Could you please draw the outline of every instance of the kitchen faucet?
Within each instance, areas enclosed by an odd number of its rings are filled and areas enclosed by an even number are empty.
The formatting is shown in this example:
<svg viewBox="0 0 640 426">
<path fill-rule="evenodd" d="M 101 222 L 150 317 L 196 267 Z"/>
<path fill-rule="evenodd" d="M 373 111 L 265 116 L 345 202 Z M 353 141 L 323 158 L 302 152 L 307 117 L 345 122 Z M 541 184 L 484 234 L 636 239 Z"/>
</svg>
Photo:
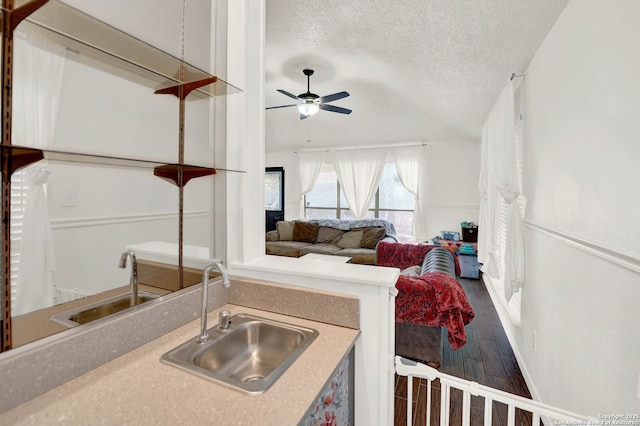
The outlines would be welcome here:
<svg viewBox="0 0 640 426">
<path fill-rule="evenodd" d="M 130 258 L 131 267 L 130 286 L 130 306 L 136 306 L 138 299 L 138 285 L 137 262 L 134 250 L 129 249 L 122 253 L 119 264 L 119 268 L 126 269 L 127 262 L 127 258 Z"/>
<path fill-rule="evenodd" d="M 207 310 L 208 288 L 209 272 L 216 267 L 220 272 L 222 274 L 223 284 L 225 288 L 230 288 L 230 283 L 227 270 L 223 264 L 219 262 L 208 264 L 203 271 L 202 280 L 202 290 L 201 313 L 201 333 L 197 340 L 200 344 L 206 343 L 209 339 L 207 328 Z"/>
</svg>

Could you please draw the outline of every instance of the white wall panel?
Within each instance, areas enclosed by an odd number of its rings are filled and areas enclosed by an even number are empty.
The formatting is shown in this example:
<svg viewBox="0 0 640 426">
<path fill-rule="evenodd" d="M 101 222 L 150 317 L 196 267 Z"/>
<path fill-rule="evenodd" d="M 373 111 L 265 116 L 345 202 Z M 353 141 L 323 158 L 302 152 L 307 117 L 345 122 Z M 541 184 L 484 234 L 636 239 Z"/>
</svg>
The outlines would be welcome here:
<svg viewBox="0 0 640 426">
<path fill-rule="evenodd" d="M 640 56 L 633 44 L 640 36 L 640 29 L 635 22 L 640 13 L 640 3 L 628 0 L 605 3 L 597 0 L 583 0 L 569 3 L 533 59 L 523 81 L 525 129 L 524 146 L 524 192 L 528 199 L 526 218 L 526 282 L 523 289 L 521 327 L 508 327 L 531 388 L 543 402 L 589 415 L 638 412 L 638 374 L 640 370 L 640 293 L 638 267 L 640 260 L 637 225 L 640 214 L 640 200 L 637 196 L 640 128 L 637 118 L 640 114 Z M 533 332 L 537 334 L 537 349 L 533 344 Z"/>
</svg>

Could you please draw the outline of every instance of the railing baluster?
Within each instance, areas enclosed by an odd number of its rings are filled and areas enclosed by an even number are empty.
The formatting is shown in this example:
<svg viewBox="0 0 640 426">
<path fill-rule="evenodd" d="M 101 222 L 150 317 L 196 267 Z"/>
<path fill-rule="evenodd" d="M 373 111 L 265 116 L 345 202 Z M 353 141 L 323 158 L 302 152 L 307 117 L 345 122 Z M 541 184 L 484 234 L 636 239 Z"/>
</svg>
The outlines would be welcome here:
<svg viewBox="0 0 640 426">
<path fill-rule="evenodd" d="M 441 381 L 441 401 L 440 424 L 442 426 L 449 426 L 449 389 L 448 385 Z"/>
<path fill-rule="evenodd" d="M 540 426 L 540 416 L 537 412 L 533 412 L 532 426 Z"/>
<path fill-rule="evenodd" d="M 492 425 L 492 414 L 493 402 L 491 398 L 485 396 L 484 413 L 484 423 L 483 421 L 484 426 L 488 426 Z"/>
<path fill-rule="evenodd" d="M 463 426 L 469 426 L 470 424 L 470 410 L 471 412 L 470 405 L 470 393 L 468 390 L 464 390 L 463 393 L 463 415 L 462 422 Z"/>
<path fill-rule="evenodd" d="M 411 426 L 412 424 L 412 409 L 413 387 L 413 376 L 407 376 L 407 426 Z"/>
<path fill-rule="evenodd" d="M 508 414 L 507 425 L 511 425 L 515 426 L 515 406 L 510 403 L 508 405 L 507 403 L 508 409 Z"/>
<path fill-rule="evenodd" d="M 430 426 L 431 422 L 430 420 L 431 418 L 431 402 L 432 382 L 429 378 L 427 380 L 426 411 L 425 425 Z"/>
<path fill-rule="evenodd" d="M 533 413 L 531 426 L 539 426 L 542 415 L 551 420 L 590 422 L 598 422 L 595 418 L 584 416 L 509 393 L 443 373 L 425 365 L 406 360 L 396 355 L 396 371 L 398 375 L 408 377 L 408 393 L 407 424 L 411 426 L 412 416 L 413 376 L 427 379 L 427 402 L 425 424 L 431 425 L 431 402 L 432 380 L 440 379 L 440 426 L 449 426 L 451 397 L 451 388 L 463 391 L 463 426 L 469 426 L 471 414 L 471 394 L 484 397 L 484 426 L 492 426 L 493 414 L 493 403 L 496 402 L 507 405 L 508 409 L 507 425 L 512 426 L 522 426 L 515 425 L 516 417 L 515 408 Z"/>
</svg>

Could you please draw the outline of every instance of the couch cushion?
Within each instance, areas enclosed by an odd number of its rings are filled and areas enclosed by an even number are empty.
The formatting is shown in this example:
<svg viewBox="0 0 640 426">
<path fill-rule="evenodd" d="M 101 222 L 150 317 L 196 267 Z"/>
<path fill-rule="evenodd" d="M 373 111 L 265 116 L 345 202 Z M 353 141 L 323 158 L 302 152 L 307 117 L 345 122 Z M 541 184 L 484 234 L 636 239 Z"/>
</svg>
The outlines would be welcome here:
<svg viewBox="0 0 640 426">
<path fill-rule="evenodd" d="M 340 240 L 336 245 L 344 249 L 351 248 L 355 249 L 360 247 L 360 243 L 361 243 L 364 232 L 362 231 L 349 231 L 344 234 Z"/>
<path fill-rule="evenodd" d="M 292 238 L 295 241 L 314 243 L 316 242 L 318 231 L 319 226 L 315 223 L 299 221 L 294 222 Z"/>
<path fill-rule="evenodd" d="M 299 257 L 299 252 L 300 248 L 305 247 L 310 244 L 305 242 L 289 241 L 278 241 L 276 242 L 266 242 L 265 245 L 266 250 L 266 254 L 293 257 Z"/>
<path fill-rule="evenodd" d="M 279 221 L 276 223 L 276 227 L 279 234 L 280 241 L 289 241 L 293 240 L 293 231 L 294 223 L 290 221 Z"/>
<path fill-rule="evenodd" d="M 421 274 L 421 265 L 415 265 L 404 269 L 400 272 L 400 275 L 412 277 L 419 277 Z"/>
<path fill-rule="evenodd" d="M 311 253 L 331 255 L 342 250 L 343 249 L 335 245 L 329 244 L 319 243 L 310 245 L 300 248 L 299 253 L 300 256 Z"/>
<path fill-rule="evenodd" d="M 318 232 L 316 243 L 323 243 L 336 244 L 340 239 L 345 232 L 345 231 L 330 227 L 320 226 Z"/>
<path fill-rule="evenodd" d="M 351 257 L 351 263 L 362 264 L 368 264 L 372 265 L 375 264 L 375 250 L 362 248 L 355 248 L 351 249 L 344 249 L 337 252 L 332 255 Z"/>
<path fill-rule="evenodd" d="M 381 239 L 385 237 L 385 232 L 383 228 L 379 227 L 373 227 L 369 228 L 365 228 L 362 240 L 359 246 L 363 248 L 375 249 L 376 245 Z"/>
</svg>

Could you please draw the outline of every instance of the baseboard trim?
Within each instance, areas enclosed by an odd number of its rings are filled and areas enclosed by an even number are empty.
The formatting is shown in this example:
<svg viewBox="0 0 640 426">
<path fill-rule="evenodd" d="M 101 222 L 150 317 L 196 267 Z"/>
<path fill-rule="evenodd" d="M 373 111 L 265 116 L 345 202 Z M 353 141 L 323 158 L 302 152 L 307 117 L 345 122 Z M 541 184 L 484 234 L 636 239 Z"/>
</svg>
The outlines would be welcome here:
<svg viewBox="0 0 640 426">
<path fill-rule="evenodd" d="M 640 274 L 640 259 L 624 252 L 607 247 L 602 244 L 587 241 L 547 227 L 529 220 L 524 221 L 525 228 L 555 239 L 565 244 L 578 249 L 584 252 L 601 258 L 622 267 L 626 268 Z"/>
<path fill-rule="evenodd" d="M 494 306 L 498 314 L 499 318 L 517 361 L 525 381 L 534 400 L 537 401 L 542 402 L 533 380 L 529 373 L 517 343 L 514 330 L 515 325 L 512 323 L 511 318 L 500 298 L 504 299 L 504 295 L 498 294 L 493 284 L 486 281 L 491 281 L 491 278 L 485 274 L 483 274 L 482 279 L 488 292 Z"/>
</svg>

